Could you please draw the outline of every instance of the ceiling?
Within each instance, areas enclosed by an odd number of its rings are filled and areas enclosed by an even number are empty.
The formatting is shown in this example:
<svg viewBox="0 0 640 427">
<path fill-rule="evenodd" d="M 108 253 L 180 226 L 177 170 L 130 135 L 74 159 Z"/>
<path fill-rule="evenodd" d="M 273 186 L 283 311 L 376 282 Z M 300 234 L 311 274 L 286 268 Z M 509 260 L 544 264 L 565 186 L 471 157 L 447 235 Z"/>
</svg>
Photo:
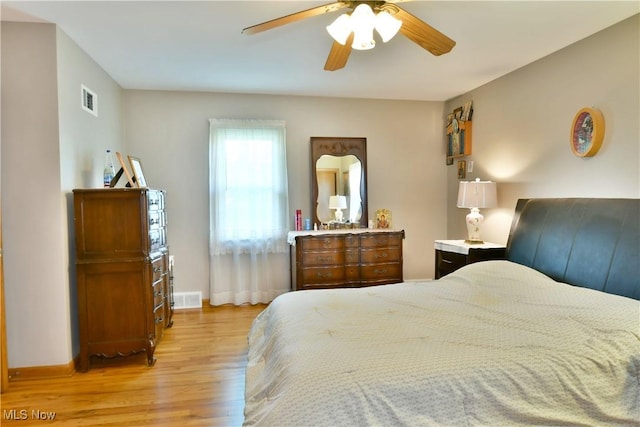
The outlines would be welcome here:
<svg viewBox="0 0 640 427">
<path fill-rule="evenodd" d="M 345 68 L 331 73 L 323 69 L 332 41 L 325 29 L 341 12 L 325 14 L 253 35 L 240 34 L 243 28 L 285 15 L 331 2 L 331 0 L 309 1 L 9 1 L 2 0 L 2 21 L 54 22 L 106 71 L 124 89 L 175 90 L 441 101 L 460 95 L 640 12 L 640 1 L 404 1 L 401 7 L 455 40 L 457 44 L 450 53 L 436 57 L 399 34 L 386 44 L 378 39 L 375 49 L 367 51 L 353 51 Z"/>
</svg>

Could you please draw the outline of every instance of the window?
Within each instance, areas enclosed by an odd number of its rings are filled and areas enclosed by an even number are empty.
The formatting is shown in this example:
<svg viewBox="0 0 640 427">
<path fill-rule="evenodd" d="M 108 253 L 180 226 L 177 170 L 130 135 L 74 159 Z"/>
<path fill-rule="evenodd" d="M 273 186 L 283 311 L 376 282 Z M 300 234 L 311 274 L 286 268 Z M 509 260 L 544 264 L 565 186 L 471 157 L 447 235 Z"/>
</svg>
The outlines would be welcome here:
<svg viewBox="0 0 640 427">
<path fill-rule="evenodd" d="M 216 255 L 232 253 L 250 253 L 261 252 L 270 253 L 286 251 L 286 236 L 288 229 L 288 195 L 286 161 L 285 127 L 283 121 L 237 120 L 210 119 L 210 179 L 211 237 L 212 253 Z"/>
</svg>

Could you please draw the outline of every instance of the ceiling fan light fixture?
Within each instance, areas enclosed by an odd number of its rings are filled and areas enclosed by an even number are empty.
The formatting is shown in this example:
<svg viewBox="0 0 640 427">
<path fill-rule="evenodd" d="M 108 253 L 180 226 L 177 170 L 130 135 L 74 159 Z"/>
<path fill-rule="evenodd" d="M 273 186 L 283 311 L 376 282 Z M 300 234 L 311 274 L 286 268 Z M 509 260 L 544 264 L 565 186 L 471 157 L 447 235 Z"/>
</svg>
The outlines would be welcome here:
<svg viewBox="0 0 640 427">
<path fill-rule="evenodd" d="M 373 30 L 369 31 L 354 31 L 354 37 L 352 45 L 352 48 L 358 50 L 367 50 L 375 48 L 375 41 L 373 38 Z"/>
<path fill-rule="evenodd" d="M 350 23 L 350 16 L 347 14 L 342 14 L 331 24 L 325 28 L 334 40 L 344 46 L 352 30 Z"/>
<path fill-rule="evenodd" d="M 394 37 L 402 26 L 402 21 L 394 17 L 386 11 L 381 11 L 376 15 L 375 20 L 375 28 L 385 43 Z"/>
<path fill-rule="evenodd" d="M 358 50 L 366 50 L 371 49 L 375 46 L 375 42 L 373 38 L 373 32 L 375 25 L 375 14 L 369 5 L 364 3 L 357 6 L 354 10 L 350 18 L 349 23 L 354 33 L 354 38 L 352 48 Z"/>
</svg>

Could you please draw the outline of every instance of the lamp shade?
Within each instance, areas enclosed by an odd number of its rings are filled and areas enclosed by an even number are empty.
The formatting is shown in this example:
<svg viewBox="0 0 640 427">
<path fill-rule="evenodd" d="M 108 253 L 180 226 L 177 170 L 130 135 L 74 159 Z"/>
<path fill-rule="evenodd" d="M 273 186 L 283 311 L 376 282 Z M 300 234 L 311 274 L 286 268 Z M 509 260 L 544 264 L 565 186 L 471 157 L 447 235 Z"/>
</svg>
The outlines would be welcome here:
<svg viewBox="0 0 640 427">
<path fill-rule="evenodd" d="M 344 46 L 348 38 L 352 31 L 350 23 L 350 16 L 347 14 L 342 14 L 331 24 L 325 28 L 334 40 Z"/>
<path fill-rule="evenodd" d="M 346 196 L 334 195 L 336 196 L 330 196 L 329 203 L 329 208 L 332 209 L 346 209 L 347 207 Z"/>
<path fill-rule="evenodd" d="M 491 181 L 481 181 L 479 178 L 472 182 L 463 181 L 459 182 L 459 190 L 458 194 L 457 207 L 462 208 L 491 208 L 497 206 L 497 196 L 496 183 Z"/>
<path fill-rule="evenodd" d="M 375 24 L 375 15 L 369 4 L 363 3 L 357 6 L 352 13 L 349 21 L 354 33 L 354 39 L 352 44 L 352 48 L 358 50 L 366 50 L 371 49 L 375 46 L 375 42 L 373 38 L 373 32 Z"/>
<path fill-rule="evenodd" d="M 402 21 L 397 19 L 387 12 L 385 11 L 381 11 L 376 15 L 375 22 L 375 27 L 382 39 L 385 43 L 395 36 L 396 33 L 398 32 L 402 25 Z"/>
</svg>

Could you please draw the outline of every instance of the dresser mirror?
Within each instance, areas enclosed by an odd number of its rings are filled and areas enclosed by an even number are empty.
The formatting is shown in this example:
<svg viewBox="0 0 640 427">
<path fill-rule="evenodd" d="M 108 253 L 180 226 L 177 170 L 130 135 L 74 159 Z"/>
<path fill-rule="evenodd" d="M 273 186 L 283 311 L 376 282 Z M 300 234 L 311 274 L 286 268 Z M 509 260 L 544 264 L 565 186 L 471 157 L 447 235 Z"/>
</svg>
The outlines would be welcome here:
<svg viewBox="0 0 640 427">
<path fill-rule="evenodd" d="M 335 195 L 347 196 L 347 208 L 342 211 L 345 222 L 357 223 L 366 228 L 368 219 L 367 189 L 366 146 L 366 138 L 311 137 L 311 160 L 312 178 L 311 205 L 313 213 L 313 221 L 317 224 L 325 224 L 335 219 L 335 211 L 329 208 L 329 197 Z"/>
</svg>

